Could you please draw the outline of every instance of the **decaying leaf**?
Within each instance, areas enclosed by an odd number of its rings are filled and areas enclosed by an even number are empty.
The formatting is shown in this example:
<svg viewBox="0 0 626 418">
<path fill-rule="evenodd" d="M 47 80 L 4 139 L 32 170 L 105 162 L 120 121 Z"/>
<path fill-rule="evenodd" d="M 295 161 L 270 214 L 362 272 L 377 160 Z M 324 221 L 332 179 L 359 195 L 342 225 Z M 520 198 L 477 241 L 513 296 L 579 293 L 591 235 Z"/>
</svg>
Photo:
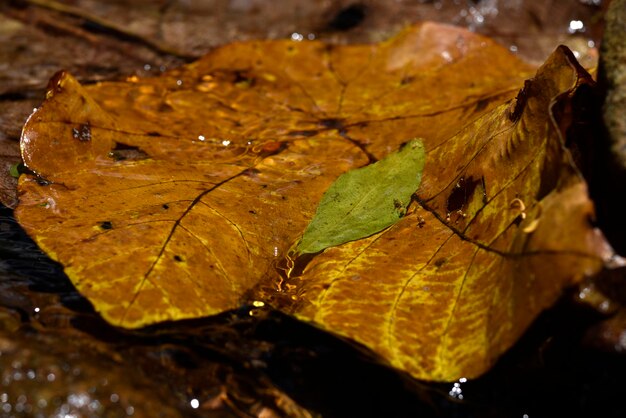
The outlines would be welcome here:
<svg viewBox="0 0 626 418">
<path fill-rule="evenodd" d="M 379 45 L 331 46 L 316 42 L 283 41 L 239 43 L 220 48 L 197 62 L 154 79 L 137 79 L 82 87 L 66 72 L 52 79 L 47 101 L 32 115 L 24 129 L 21 143 L 23 160 L 34 174 L 21 177 L 17 219 L 45 251 L 64 265 L 69 278 L 111 324 L 132 328 L 152 323 L 214 314 L 257 299 L 368 346 L 394 365 L 421 379 L 450 380 L 482 374 L 519 336 L 537 314 L 555 300 L 563 287 L 597 271 L 611 252 L 600 233 L 589 224 L 594 211 L 582 179 L 572 165 L 551 111 L 552 104 L 564 102 L 580 84 L 591 82 L 566 49 L 558 49 L 530 82 L 534 70 L 489 40 L 457 28 L 425 23 Z M 427 157 L 416 199 L 399 222 L 378 234 L 324 250 L 308 262 L 285 263 L 289 250 L 302 235 L 325 191 L 341 174 L 388 155 L 416 136 L 423 139 Z"/>
<path fill-rule="evenodd" d="M 418 189 L 424 164 L 425 153 L 421 140 L 412 140 L 398 152 L 391 154 L 379 161 L 362 168 L 350 171 L 340 176 L 325 193 L 313 218 L 297 247 L 299 253 L 316 253 L 330 247 L 369 236 L 394 224 L 404 215 L 413 193 Z"/>
</svg>

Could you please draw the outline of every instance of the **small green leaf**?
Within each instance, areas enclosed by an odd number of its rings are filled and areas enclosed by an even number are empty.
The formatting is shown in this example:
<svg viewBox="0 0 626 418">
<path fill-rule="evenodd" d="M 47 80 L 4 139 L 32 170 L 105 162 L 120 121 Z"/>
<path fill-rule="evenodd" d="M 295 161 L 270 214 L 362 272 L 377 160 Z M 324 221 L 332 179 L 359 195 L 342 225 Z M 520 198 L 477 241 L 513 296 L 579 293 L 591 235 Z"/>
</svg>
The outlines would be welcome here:
<svg viewBox="0 0 626 418">
<path fill-rule="evenodd" d="M 17 178 L 19 178 L 20 174 L 20 171 L 22 167 L 22 163 L 20 162 L 12 165 L 11 166 L 9 169 L 9 173 L 12 177 Z"/>
<path fill-rule="evenodd" d="M 340 176 L 325 193 L 310 224 L 307 228 L 297 248 L 298 253 L 315 253 L 330 247 L 369 236 L 394 224 L 404 215 L 413 193 L 418 189 L 425 160 L 425 150 L 421 140 L 413 139 L 399 151 L 388 156 L 382 160 L 362 168 L 350 171 Z"/>
</svg>

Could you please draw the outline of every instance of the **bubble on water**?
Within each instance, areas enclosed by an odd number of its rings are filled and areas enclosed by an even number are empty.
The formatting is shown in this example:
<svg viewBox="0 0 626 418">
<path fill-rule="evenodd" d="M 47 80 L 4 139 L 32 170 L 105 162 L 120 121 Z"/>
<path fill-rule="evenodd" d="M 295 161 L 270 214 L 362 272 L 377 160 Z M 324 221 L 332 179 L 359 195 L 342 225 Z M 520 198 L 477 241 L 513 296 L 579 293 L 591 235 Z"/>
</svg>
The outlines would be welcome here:
<svg viewBox="0 0 626 418">
<path fill-rule="evenodd" d="M 190 401 L 190 404 L 193 409 L 197 409 L 199 407 L 199 403 L 198 399 L 195 399 L 195 398 Z"/>
</svg>

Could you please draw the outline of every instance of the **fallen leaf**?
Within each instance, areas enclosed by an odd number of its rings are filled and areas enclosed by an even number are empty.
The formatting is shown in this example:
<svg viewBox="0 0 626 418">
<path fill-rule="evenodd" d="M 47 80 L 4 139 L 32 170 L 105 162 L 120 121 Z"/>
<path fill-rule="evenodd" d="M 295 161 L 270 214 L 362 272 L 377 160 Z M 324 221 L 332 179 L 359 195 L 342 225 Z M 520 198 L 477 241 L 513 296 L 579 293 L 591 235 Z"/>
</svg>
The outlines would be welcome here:
<svg viewBox="0 0 626 418">
<path fill-rule="evenodd" d="M 297 247 L 297 253 L 316 253 L 330 247 L 369 236 L 394 224 L 403 216 L 414 192 L 418 189 L 425 156 L 422 141 L 412 140 L 398 152 L 389 155 L 382 160 L 358 169 L 350 171 L 340 176 L 324 194 L 313 218 Z"/>
<path fill-rule="evenodd" d="M 447 380 L 480 375 L 515 341 L 540 311 L 554 302 L 563 287 L 597 271 L 612 252 L 588 219 L 594 215 L 584 182 L 571 163 L 550 110 L 589 78 L 565 49 L 559 49 L 512 101 L 533 69 L 487 39 L 457 28 L 427 23 L 409 29 L 380 45 L 330 46 L 317 42 L 255 42 L 234 44 L 216 50 L 199 61 L 153 79 L 132 78 L 126 83 L 103 83 L 82 87 L 66 72 L 52 79 L 47 100 L 30 118 L 21 137 L 22 157 L 34 174 L 22 176 L 16 217 L 43 250 L 64 265 L 66 274 L 108 322 L 130 329 L 157 322 L 216 314 L 257 299 L 368 346 L 392 364 L 422 379 Z M 399 222 L 376 235 L 327 249 L 310 260 L 291 260 L 289 251 L 302 235 L 324 193 L 340 175 L 399 150 L 402 144 L 417 136 L 423 139 L 427 157 L 416 202 Z"/>
</svg>

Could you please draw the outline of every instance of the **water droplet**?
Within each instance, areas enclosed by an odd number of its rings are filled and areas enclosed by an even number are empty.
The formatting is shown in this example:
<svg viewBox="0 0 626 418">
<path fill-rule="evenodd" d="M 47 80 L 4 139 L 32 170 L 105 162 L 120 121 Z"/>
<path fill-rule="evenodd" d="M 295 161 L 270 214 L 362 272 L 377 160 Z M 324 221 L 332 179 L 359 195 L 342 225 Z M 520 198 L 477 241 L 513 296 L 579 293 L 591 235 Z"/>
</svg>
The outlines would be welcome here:
<svg viewBox="0 0 626 418">
<path fill-rule="evenodd" d="M 193 409 L 197 409 L 199 407 L 199 403 L 198 399 L 195 399 L 195 398 L 190 401 L 190 404 Z"/>
<path fill-rule="evenodd" d="M 441 54 L 442 58 L 447 62 L 452 62 L 452 58 L 451 54 L 447 51 L 443 51 Z"/>
<path fill-rule="evenodd" d="M 145 64 L 143 68 L 144 68 L 145 71 L 150 71 L 151 69 L 151 65 L 149 64 Z"/>
<path fill-rule="evenodd" d="M 179 80 L 176 81 L 176 83 L 178 86 L 182 86 L 183 82 L 183 81 L 179 79 Z"/>
<path fill-rule="evenodd" d="M 595 46 L 595 42 L 592 40 L 588 40 L 587 45 L 590 48 L 594 48 Z"/>
<path fill-rule="evenodd" d="M 456 399 L 462 400 L 464 397 L 462 393 L 461 384 L 462 383 L 463 383 L 468 380 L 466 378 L 462 378 L 458 380 L 460 381 L 454 383 L 453 386 L 449 392 L 449 396 Z"/>
<path fill-rule="evenodd" d="M 0 396 L 0 402 L 5 403 L 8 401 L 8 394 L 6 393 L 2 393 Z"/>
<path fill-rule="evenodd" d="M 571 20 L 569 23 L 568 32 L 571 33 L 584 32 L 585 28 L 583 22 L 579 20 Z"/>
<path fill-rule="evenodd" d="M 198 140 L 203 141 L 205 141 L 205 137 L 203 135 L 199 135 L 198 138 Z"/>
<path fill-rule="evenodd" d="M 91 140 L 91 130 L 89 124 L 82 124 L 77 128 L 72 128 L 72 132 L 73 138 L 78 140 L 82 142 L 86 142 Z"/>
<path fill-rule="evenodd" d="M 40 312 L 40 308 L 39 307 L 35 307 L 34 310 L 35 313 L 39 313 Z"/>
<path fill-rule="evenodd" d="M 47 376 L 47 380 L 48 382 L 52 382 L 55 381 L 56 377 L 55 374 L 51 373 L 50 372 Z"/>
<path fill-rule="evenodd" d="M 129 417 L 130 416 L 134 414 L 134 407 L 132 406 L 128 406 L 126 409 L 126 413 Z"/>
<path fill-rule="evenodd" d="M 159 68 L 159 69 L 161 72 L 165 72 L 167 69 L 168 68 L 164 65 L 161 65 Z"/>
<path fill-rule="evenodd" d="M 511 45 L 509 48 L 510 51 L 515 53 L 518 52 L 518 47 L 515 45 Z"/>
<path fill-rule="evenodd" d="M 36 375 L 35 371 L 33 370 L 29 370 L 27 373 L 27 378 L 31 380 L 35 379 Z"/>
<path fill-rule="evenodd" d="M 119 395 L 118 395 L 115 393 L 114 393 L 110 395 L 110 401 L 113 403 L 117 403 L 119 400 Z"/>
<path fill-rule="evenodd" d="M 316 36 L 314 33 L 309 33 L 307 36 L 307 39 L 309 40 L 313 40 L 317 37 Z"/>
<path fill-rule="evenodd" d="M 265 306 L 265 303 L 261 301 L 256 301 L 256 300 L 252 302 L 252 306 L 257 307 L 261 307 Z"/>
<path fill-rule="evenodd" d="M 304 36 L 302 34 L 295 32 L 291 34 L 291 40 L 299 42 L 303 40 L 304 38 Z"/>
<path fill-rule="evenodd" d="M 223 146 L 227 146 L 231 144 L 231 141 L 229 140 L 223 140 L 222 143 Z"/>
</svg>

